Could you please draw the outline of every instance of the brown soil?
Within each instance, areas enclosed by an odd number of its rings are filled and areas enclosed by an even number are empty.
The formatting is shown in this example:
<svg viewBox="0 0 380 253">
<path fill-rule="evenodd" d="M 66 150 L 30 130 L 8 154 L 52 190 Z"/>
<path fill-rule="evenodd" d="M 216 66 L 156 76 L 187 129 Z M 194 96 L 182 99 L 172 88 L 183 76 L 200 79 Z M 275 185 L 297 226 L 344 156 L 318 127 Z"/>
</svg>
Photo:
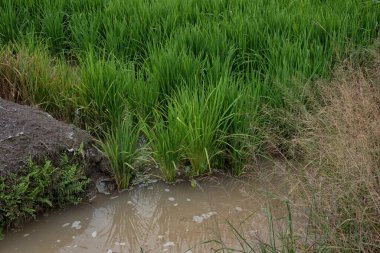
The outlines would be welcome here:
<svg viewBox="0 0 380 253">
<path fill-rule="evenodd" d="M 85 154 L 84 156 L 86 167 L 86 174 L 89 176 L 96 174 L 95 172 L 106 172 L 105 160 L 101 154 L 94 146 L 94 141 L 88 133 L 74 126 L 58 121 L 48 114 L 30 106 L 20 105 L 0 98 L 0 177 L 6 176 L 10 173 L 22 173 L 27 161 L 30 157 L 36 162 L 43 162 L 44 159 L 49 159 L 56 163 L 63 152 L 69 153 L 78 149 L 83 142 Z"/>
</svg>

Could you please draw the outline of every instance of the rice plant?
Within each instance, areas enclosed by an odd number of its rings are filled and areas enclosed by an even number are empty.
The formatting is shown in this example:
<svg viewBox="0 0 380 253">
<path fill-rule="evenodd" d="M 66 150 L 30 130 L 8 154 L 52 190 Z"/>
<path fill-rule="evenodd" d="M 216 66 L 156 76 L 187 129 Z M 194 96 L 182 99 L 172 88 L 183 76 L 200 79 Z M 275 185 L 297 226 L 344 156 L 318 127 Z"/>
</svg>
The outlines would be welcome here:
<svg viewBox="0 0 380 253">
<path fill-rule="evenodd" d="M 227 134 L 230 123 L 229 119 L 233 117 L 232 108 L 236 105 L 236 100 L 229 102 L 226 98 L 229 91 L 234 89 L 233 85 L 222 79 L 215 86 L 201 87 L 195 90 L 191 88 L 186 88 L 179 91 L 175 99 L 173 99 L 172 106 L 168 108 L 173 110 L 180 125 L 183 141 L 183 151 L 186 158 L 191 164 L 191 175 L 196 176 L 200 175 L 206 172 L 211 172 L 212 161 L 216 156 L 222 152 L 221 146 L 223 139 Z"/>
<path fill-rule="evenodd" d="M 109 161 L 112 174 L 119 190 L 128 188 L 130 182 L 140 161 L 143 158 L 142 149 L 138 147 L 139 141 L 140 128 L 139 125 L 134 125 L 132 118 L 128 113 L 124 118 L 120 118 L 117 125 L 106 133 L 104 140 L 101 145 L 103 151 Z"/>
<path fill-rule="evenodd" d="M 186 134 L 185 132 L 181 132 L 182 128 L 180 127 L 177 119 L 173 113 L 174 111 L 169 109 L 169 114 L 165 119 L 162 114 L 159 110 L 154 111 L 154 122 L 155 122 L 153 127 L 146 123 L 144 125 L 144 132 L 147 137 L 149 141 L 149 145 L 152 150 L 152 156 L 158 164 L 161 171 L 165 179 L 170 182 L 175 180 L 177 172 L 183 158 L 182 155 L 182 143 L 183 139 Z"/>
<path fill-rule="evenodd" d="M 129 81 L 130 72 L 125 65 L 120 65 L 115 59 L 108 59 L 103 55 L 99 56 L 95 53 L 90 53 L 83 61 L 81 72 L 80 84 L 77 87 L 78 96 L 77 105 L 83 121 L 88 127 L 96 132 L 102 132 L 100 130 L 104 129 L 106 130 L 113 126 L 118 124 L 119 119 L 125 110 L 127 104 L 125 99 L 127 87 L 126 83 Z"/>
</svg>

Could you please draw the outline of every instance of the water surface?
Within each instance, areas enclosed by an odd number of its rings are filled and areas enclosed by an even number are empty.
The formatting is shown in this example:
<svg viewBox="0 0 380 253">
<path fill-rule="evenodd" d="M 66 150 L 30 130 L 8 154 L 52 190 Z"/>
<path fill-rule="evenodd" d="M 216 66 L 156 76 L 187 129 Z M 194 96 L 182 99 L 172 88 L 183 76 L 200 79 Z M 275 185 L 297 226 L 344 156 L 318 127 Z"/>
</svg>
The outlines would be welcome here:
<svg viewBox="0 0 380 253">
<path fill-rule="evenodd" d="M 183 182 L 172 185 L 161 183 L 138 187 L 124 192 L 106 196 L 98 195 L 91 204 L 82 204 L 63 211 L 52 213 L 24 226 L 23 230 L 6 234 L 6 238 L 0 242 L 0 252 L 58 253 L 129 252 L 212 252 L 220 246 L 216 243 L 201 243 L 210 240 L 221 240 L 229 247 L 238 247 L 237 241 L 234 236 L 226 221 L 228 220 L 250 239 L 256 238 L 262 231 L 264 236 L 268 226 L 267 217 L 262 209 L 270 205 L 276 217 L 285 216 L 283 204 L 265 191 L 284 191 L 284 187 L 280 186 L 278 182 L 264 180 L 223 178 L 213 179 L 199 182 L 197 187 L 193 188 L 189 182 Z"/>
</svg>

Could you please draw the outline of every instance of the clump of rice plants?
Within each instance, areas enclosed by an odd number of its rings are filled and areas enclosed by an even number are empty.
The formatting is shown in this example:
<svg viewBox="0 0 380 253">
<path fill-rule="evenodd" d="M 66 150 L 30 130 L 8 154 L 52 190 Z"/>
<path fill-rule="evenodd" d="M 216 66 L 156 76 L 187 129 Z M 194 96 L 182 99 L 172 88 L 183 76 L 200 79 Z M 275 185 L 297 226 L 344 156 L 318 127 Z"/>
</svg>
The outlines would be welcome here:
<svg viewBox="0 0 380 253">
<path fill-rule="evenodd" d="M 101 132 L 98 130 L 107 129 L 113 126 L 117 126 L 120 117 L 126 109 L 126 91 L 128 86 L 126 84 L 130 79 L 130 73 L 126 66 L 120 64 L 114 59 L 107 59 L 105 55 L 98 56 L 96 53 L 89 53 L 87 57 L 84 59 L 81 70 L 81 77 L 80 82 L 77 88 L 78 95 L 77 100 L 77 104 L 82 120 L 88 127 L 96 132 Z"/>
<path fill-rule="evenodd" d="M 212 161 L 216 156 L 222 152 L 221 145 L 224 137 L 226 136 L 229 125 L 229 118 L 233 117 L 232 108 L 237 101 L 233 101 L 229 104 L 226 97 L 230 88 L 229 83 L 222 79 L 215 87 L 200 87 L 195 90 L 188 88 L 180 90 L 173 102 L 171 109 L 175 110 L 176 118 L 179 123 L 180 133 L 183 133 L 183 152 L 186 159 L 190 162 L 191 168 L 190 175 L 197 176 L 211 170 Z"/>
<path fill-rule="evenodd" d="M 177 172 L 182 160 L 182 143 L 183 139 L 186 134 L 185 132 L 181 132 L 182 128 L 179 126 L 179 122 L 176 117 L 169 105 L 169 112 L 167 118 L 164 118 L 160 111 L 154 111 L 154 126 L 151 126 L 145 123 L 144 132 L 147 137 L 149 141 L 149 146 L 152 150 L 152 155 L 154 159 L 158 164 L 162 173 L 167 181 L 171 182 L 175 180 Z"/>
<path fill-rule="evenodd" d="M 129 185 L 137 167 L 143 156 L 142 149 L 138 147 L 139 143 L 140 128 L 139 125 L 135 125 L 131 117 L 128 113 L 124 118 L 120 118 L 117 124 L 110 130 L 103 135 L 105 135 L 104 140 L 101 145 L 104 152 L 109 161 L 111 170 L 119 190 L 122 189 L 128 188 Z"/>
</svg>

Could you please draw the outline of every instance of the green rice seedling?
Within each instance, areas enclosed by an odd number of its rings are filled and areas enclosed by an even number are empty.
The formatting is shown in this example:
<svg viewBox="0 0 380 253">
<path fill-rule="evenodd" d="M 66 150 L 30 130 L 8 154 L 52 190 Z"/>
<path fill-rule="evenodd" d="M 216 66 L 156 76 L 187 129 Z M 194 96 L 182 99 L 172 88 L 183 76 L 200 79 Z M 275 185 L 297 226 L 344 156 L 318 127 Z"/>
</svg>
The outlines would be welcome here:
<svg viewBox="0 0 380 253">
<path fill-rule="evenodd" d="M 123 17 L 118 18 L 112 15 L 104 17 L 102 20 L 102 24 L 104 32 L 104 37 L 102 40 L 103 45 L 102 45 L 109 54 L 113 54 L 117 56 L 122 59 L 126 59 L 131 58 L 132 53 L 129 49 L 130 45 L 130 41 L 128 32 L 128 24 L 127 20 Z"/>
<path fill-rule="evenodd" d="M 131 79 L 130 81 L 125 83 L 125 85 L 127 96 L 127 101 L 130 111 L 135 115 L 143 119 L 147 122 L 153 124 L 154 118 L 153 113 L 155 109 L 159 104 L 160 93 L 159 90 L 159 86 L 155 85 L 144 80 L 144 78 L 140 75 L 135 78 Z"/>
<path fill-rule="evenodd" d="M 11 41 L 15 39 L 17 34 L 19 22 L 18 24 L 17 19 L 17 15 L 11 0 L 7 1 L 4 1 L 2 5 L 0 5 L 0 39 L 1 37 L 0 43 L 5 43 Z"/>
<path fill-rule="evenodd" d="M 231 108 L 236 104 L 236 100 L 229 103 L 226 97 L 230 89 L 228 80 L 221 80 L 215 87 L 203 88 L 200 87 L 196 90 L 189 88 L 180 89 L 173 101 L 173 106 L 171 107 L 175 112 L 176 117 L 180 124 L 181 128 L 180 133 L 184 133 L 183 137 L 183 151 L 186 158 L 191 164 L 191 175 L 197 176 L 211 170 L 212 161 L 222 150 L 220 149 L 223 138 L 227 135 L 227 131 L 229 127 L 229 120 L 233 115 Z"/>
<path fill-rule="evenodd" d="M 60 0 L 56 1 L 52 1 L 45 4 L 41 4 L 41 8 L 46 8 L 50 10 L 48 13 L 44 10 L 39 10 L 42 14 L 41 23 L 41 30 L 42 36 L 46 38 L 50 45 L 51 51 L 58 54 L 62 52 L 67 46 L 66 35 L 65 29 L 66 30 L 64 19 L 65 14 L 63 9 L 64 7 L 64 2 Z"/>
<path fill-rule="evenodd" d="M 218 23 L 212 23 L 208 26 L 196 25 L 189 25 L 180 30 L 177 30 L 177 34 L 172 37 L 173 43 L 177 42 L 185 51 L 192 53 L 195 57 L 199 57 L 203 59 L 217 58 L 220 63 L 224 63 L 226 59 L 230 56 L 230 49 L 232 45 L 228 42 L 227 37 L 225 32 L 221 31 Z"/>
<path fill-rule="evenodd" d="M 255 120 L 251 118 L 256 116 L 252 113 L 245 112 L 243 108 L 247 109 L 252 107 L 248 107 L 249 103 L 245 104 L 241 102 L 248 98 L 247 96 L 241 96 L 237 104 L 234 109 L 233 114 L 230 120 L 231 122 L 228 131 L 229 135 L 226 136 L 224 141 L 225 145 L 225 149 L 226 157 L 229 161 L 233 174 L 239 176 L 244 172 L 244 168 L 248 162 L 248 160 L 252 153 L 254 153 L 253 147 L 255 147 L 259 144 L 255 143 L 258 137 L 251 128 L 251 123 Z M 241 111 L 238 109 L 242 109 Z"/>
<path fill-rule="evenodd" d="M 92 12 L 101 11 L 103 10 L 106 3 L 107 2 L 105 2 L 101 0 L 83 0 L 79 1 L 73 0 L 66 0 L 67 10 L 65 10 L 71 13 L 88 12 Z"/>
<path fill-rule="evenodd" d="M 148 82 L 150 82 L 152 86 L 159 86 L 161 96 L 160 100 L 163 101 L 167 96 L 171 97 L 171 94 L 183 86 L 197 86 L 200 74 L 203 69 L 203 62 L 199 59 L 187 53 L 183 50 L 178 49 L 172 46 L 167 48 L 161 49 L 151 48 L 152 54 L 149 60 L 147 68 L 148 76 Z"/>
<path fill-rule="evenodd" d="M 232 70 L 234 63 L 233 59 L 235 50 L 230 50 L 229 55 L 224 64 L 215 64 L 209 68 L 207 77 L 212 82 L 219 74 L 219 80 L 224 83 L 224 93 L 225 105 L 224 109 L 227 115 L 231 115 L 226 120 L 225 126 L 227 126 L 224 133 L 221 137 L 220 141 L 222 144 L 220 148 L 223 152 L 222 157 L 222 162 L 221 166 L 230 168 L 235 175 L 241 175 L 250 155 L 253 151 L 253 147 L 257 146 L 259 142 L 258 137 L 260 136 L 253 130 L 253 125 L 256 124 L 261 92 L 260 82 L 249 81 L 250 78 L 244 78 L 232 75 Z M 212 59 L 211 62 L 218 62 L 218 59 Z"/>
<path fill-rule="evenodd" d="M 80 52 L 83 53 L 90 50 L 89 55 L 96 49 L 99 44 L 100 34 L 99 35 L 101 24 L 101 14 L 94 12 L 96 13 L 77 13 L 70 16 L 69 30 L 72 36 L 71 41 L 71 48 Z"/>
<path fill-rule="evenodd" d="M 186 134 L 185 132 L 179 132 L 184 128 L 180 127 L 180 126 L 173 109 L 169 105 L 168 116 L 164 117 L 162 111 L 154 110 L 154 126 L 152 127 L 145 122 L 144 129 L 144 133 L 147 137 L 149 141 L 149 146 L 152 150 L 152 155 L 154 159 L 158 164 L 162 173 L 167 181 L 171 182 L 175 180 L 177 170 L 180 165 L 183 158 L 182 155 L 182 143 L 183 139 Z"/>
<path fill-rule="evenodd" d="M 81 81 L 78 87 L 78 99 L 77 104 L 79 112 L 84 123 L 95 132 L 100 129 L 108 129 L 114 125 L 118 125 L 120 116 L 124 114 L 123 113 L 127 104 L 126 99 L 127 83 L 131 80 L 130 76 L 132 72 L 128 70 L 125 66 L 120 64 L 114 59 L 107 59 L 104 55 L 99 57 L 98 57 L 96 53 L 90 53 L 83 61 L 81 69 Z"/>
<path fill-rule="evenodd" d="M 110 164 L 111 170 L 119 190 L 128 188 L 139 162 L 142 158 L 142 149 L 139 149 L 138 144 L 139 144 L 140 126 L 134 124 L 131 116 L 128 113 L 124 118 L 119 120 L 119 123 L 105 133 L 104 141 L 102 142 L 101 146 L 104 153 L 108 159 Z"/>
</svg>

